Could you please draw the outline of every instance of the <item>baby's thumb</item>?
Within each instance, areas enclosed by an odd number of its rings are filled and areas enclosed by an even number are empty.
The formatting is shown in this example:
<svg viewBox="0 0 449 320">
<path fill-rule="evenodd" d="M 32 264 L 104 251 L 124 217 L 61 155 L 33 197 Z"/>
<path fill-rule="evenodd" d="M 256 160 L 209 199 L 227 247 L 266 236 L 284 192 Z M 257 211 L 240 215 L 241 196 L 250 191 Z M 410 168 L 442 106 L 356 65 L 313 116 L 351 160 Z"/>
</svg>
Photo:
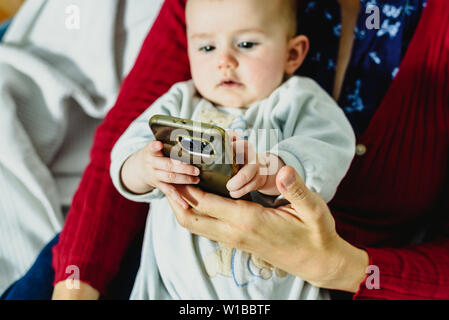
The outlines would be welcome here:
<svg viewBox="0 0 449 320">
<path fill-rule="evenodd" d="M 232 130 L 228 129 L 230 130 L 226 130 L 226 133 L 229 139 L 229 140 L 231 143 L 239 140 L 243 140 L 236 131 Z"/>
<path fill-rule="evenodd" d="M 148 145 L 148 150 L 153 154 L 158 154 L 163 148 L 163 143 L 159 141 L 151 141 Z"/>
</svg>

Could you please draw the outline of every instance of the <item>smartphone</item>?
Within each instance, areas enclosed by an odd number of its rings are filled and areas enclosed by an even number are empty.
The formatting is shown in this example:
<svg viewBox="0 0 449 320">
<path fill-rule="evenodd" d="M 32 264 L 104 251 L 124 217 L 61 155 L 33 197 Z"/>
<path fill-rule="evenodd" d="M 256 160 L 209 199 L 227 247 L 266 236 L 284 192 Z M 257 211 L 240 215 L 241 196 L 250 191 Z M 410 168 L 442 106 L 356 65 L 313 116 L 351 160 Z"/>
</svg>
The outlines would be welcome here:
<svg viewBox="0 0 449 320">
<path fill-rule="evenodd" d="M 226 134 L 225 130 L 217 126 L 192 120 L 163 115 L 155 115 L 149 121 L 149 125 L 154 135 L 155 139 L 162 142 L 164 147 L 162 151 L 165 156 L 174 159 L 193 165 L 200 169 L 200 180 L 199 187 L 205 191 L 217 194 L 222 196 L 229 197 L 229 192 L 226 187 L 227 182 L 239 171 L 240 167 L 237 163 L 235 152 Z"/>
</svg>

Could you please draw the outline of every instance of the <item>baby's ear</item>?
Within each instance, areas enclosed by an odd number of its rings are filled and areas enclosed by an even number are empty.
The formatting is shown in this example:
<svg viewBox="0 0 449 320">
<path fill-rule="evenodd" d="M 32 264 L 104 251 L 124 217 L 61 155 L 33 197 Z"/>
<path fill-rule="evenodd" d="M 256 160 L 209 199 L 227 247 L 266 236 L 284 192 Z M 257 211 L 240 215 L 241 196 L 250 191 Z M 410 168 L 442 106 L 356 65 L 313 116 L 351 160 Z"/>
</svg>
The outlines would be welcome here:
<svg viewBox="0 0 449 320">
<path fill-rule="evenodd" d="M 288 76 L 293 75 L 296 71 L 302 64 L 308 52 L 309 48 L 309 41 L 307 37 L 303 35 L 298 35 L 290 40 L 288 44 L 287 63 L 286 62 L 285 72 Z"/>
</svg>

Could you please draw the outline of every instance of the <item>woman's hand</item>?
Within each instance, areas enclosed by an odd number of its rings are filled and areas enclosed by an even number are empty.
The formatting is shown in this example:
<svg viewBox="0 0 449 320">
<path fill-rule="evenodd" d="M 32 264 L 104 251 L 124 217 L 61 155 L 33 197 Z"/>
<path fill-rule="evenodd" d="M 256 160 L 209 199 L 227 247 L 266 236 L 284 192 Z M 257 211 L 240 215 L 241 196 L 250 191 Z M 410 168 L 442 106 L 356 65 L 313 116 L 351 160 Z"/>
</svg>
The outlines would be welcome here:
<svg viewBox="0 0 449 320">
<path fill-rule="evenodd" d="M 55 286 L 53 291 L 52 300 L 98 300 L 100 296 L 100 292 L 88 284 L 84 282 L 80 281 L 78 289 L 69 289 L 64 281 L 59 281 Z"/>
<path fill-rule="evenodd" d="M 370 261 L 366 252 L 351 245 L 345 241 L 336 233 L 334 220 L 326 204 L 317 194 L 310 191 L 292 167 L 283 167 L 277 176 L 277 187 L 291 204 L 276 209 L 263 207 L 255 203 L 245 201 L 228 199 L 204 192 L 191 186 L 181 186 L 177 188 L 182 197 L 191 205 L 192 209 L 182 209 L 176 202 L 169 198 L 170 203 L 180 224 L 193 233 L 258 256 L 271 264 L 319 287 L 354 292 L 358 290 L 359 285 L 365 277 L 365 271 Z"/>
</svg>

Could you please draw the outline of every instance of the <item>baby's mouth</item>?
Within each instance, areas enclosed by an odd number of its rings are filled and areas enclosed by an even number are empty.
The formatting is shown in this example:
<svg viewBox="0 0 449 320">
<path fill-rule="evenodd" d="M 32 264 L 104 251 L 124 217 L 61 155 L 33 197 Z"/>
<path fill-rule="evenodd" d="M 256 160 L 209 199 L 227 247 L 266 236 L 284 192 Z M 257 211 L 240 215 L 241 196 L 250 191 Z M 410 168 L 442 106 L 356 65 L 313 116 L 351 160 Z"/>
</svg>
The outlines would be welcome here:
<svg viewBox="0 0 449 320">
<path fill-rule="evenodd" d="M 241 87 L 244 85 L 241 83 L 231 79 L 227 79 L 220 82 L 219 86 L 221 87 L 228 88 L 236 88 Z"/>
</svg>

